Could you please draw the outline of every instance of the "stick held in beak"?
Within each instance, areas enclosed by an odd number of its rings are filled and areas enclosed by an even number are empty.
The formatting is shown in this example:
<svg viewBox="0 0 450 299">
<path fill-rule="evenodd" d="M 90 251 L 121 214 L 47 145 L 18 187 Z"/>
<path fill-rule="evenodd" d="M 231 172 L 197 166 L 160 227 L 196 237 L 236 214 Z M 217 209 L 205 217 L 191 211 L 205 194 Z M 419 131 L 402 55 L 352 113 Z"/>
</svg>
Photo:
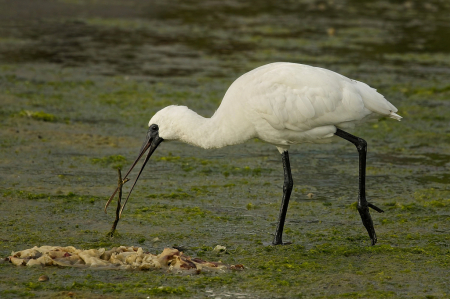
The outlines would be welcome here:
<svg viewBox="0 0 450 299">
<path fill-rule="evenodd" d="M 164 139 L 159 136 L 159 130 L 158 125 L 154 124 L 149 127 L 146 138 L 142 146 L 138 156 L 126 174 L 122 179 L 125 180 L 137 163 L 142 157 L 149 148 L 149 151 L 142 166 L 138 175 L 134 182 L 124 203 L 121 209 L 119 217 L 120 217 L 125 206 L 130 196 L 132 191 L 138 180 L 146 164 L 153 153 L 159 145 Z M 109 199 L 105 206 L 105 214 L 107 208 L 114 197 L 118 190 L 118 186 Z"/>
</svg>

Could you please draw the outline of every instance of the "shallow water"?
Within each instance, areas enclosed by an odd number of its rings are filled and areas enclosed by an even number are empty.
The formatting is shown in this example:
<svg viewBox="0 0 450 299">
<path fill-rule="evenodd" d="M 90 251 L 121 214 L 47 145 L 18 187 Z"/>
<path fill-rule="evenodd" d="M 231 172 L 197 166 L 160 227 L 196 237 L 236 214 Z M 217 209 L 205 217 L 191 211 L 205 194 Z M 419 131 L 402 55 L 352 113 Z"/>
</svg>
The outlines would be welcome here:
<svg viewBox="0 0 450 299">
<path fill-rule="evenodd" d="M 157 272 L 141 273 L 98 272 L 69 269 L 24 269 L 0 262 L 0 293 L 2 297 L 62 297 L 73 291 L 79 298 L 147 296 L 180 297 L 242 296 L 246 298 L 427 297 L 444 297 L 449 295 L 450 148 L 450 49 L 447 1 L 302 1 L 274 4 L 270 1 L 163 1 L 123 1 L 53 0 L 42 2 L 21 0 L 0 2 L 0 191 L 3 196 L 0 202 L 0 256 L 7 256 L 10 252 L 41 245 L 71 245 L 84 248 L 140 245 L 155 253 L 167 246 L 182 246 L 189 255 L 218 259 L 212 250 L 218 243 L 228 247 L 228 254 L 219 256 L 226 264 L 243 263 L 247 271 L 222 275 L 179 276 Z M 294 186 L 284 237 L 294 245 L 279 247 L 265 247 L 275 229 L 283 182 L 281 159 L 275 147 L 257 141 L 207 152 L 178 142 L 164 142 L 156 152 L 138 184 L 118 226 L 119 235 L 112 239 L 104 237 L 114 220 L 113 206 L 106 215 L 101 209 L 116 185 L 116 166 L 127 168 L 136 156 L 145 135 L 148 119 L 158 110 L 170 104 L 186 105 L 205 116 L 212 115 L 232 80 L 255 67 L 274 61 L 286 61 L 322 66 L 375 87 L 400 110 L 403 121 L 384 120 L 358 129 L 355 133 L 369 143 L 367 197 L 386 211 L 382 214 L 372 213 L 379 241 L 377 246 L 369 247 L 369 239 L 354 207 L 357 194 L 357 152 L 351 144 L 303 145 L 290 149 Z M 48 283 L 36 282 L 42 273 L 51 277 Z"/>
</svg>

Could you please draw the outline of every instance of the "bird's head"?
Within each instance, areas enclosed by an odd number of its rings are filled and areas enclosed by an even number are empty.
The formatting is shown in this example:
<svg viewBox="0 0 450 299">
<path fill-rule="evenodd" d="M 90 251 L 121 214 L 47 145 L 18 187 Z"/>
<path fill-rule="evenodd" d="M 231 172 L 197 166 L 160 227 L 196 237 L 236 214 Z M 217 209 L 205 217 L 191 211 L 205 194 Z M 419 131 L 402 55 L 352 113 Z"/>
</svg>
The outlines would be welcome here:
<svg viewBox="0 0 450 299">
<path fill-rule="evenodd" d="M 155 114 L 150 120 L 148 124 L 149 128 L 153 125 L 157 125 L 159 129 L 159 136 L 165 140 L 180 140 L 180 120 L 186 116 L 188 111 L 191 111 L 187 107 L 183 106 L 178 106 L 172 105 L 162 109 Z"/>
</svg>

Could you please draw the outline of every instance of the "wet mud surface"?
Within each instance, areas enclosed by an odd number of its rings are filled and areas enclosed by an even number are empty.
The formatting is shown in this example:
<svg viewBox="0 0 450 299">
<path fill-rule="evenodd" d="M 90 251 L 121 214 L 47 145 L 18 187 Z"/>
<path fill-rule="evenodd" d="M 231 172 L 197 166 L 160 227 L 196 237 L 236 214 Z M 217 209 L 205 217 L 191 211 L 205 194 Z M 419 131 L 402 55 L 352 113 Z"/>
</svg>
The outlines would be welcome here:
<svg viewBox="0 0 450 299">
<path fill-rule="evenodd" d="M 157 271 L 129 272 L 59 269 L 19 268 L 4 262 L 0 263 L 0 298 L 30 297 L 123 298 L 183 297 L 208 298 L 444 298 L 450 295 L 450 84 L 450 26 L 447 19 L 450 7 L 447 1 L 304 1 L 276 3 L 272 1 L 102 1 L 72 0 L 24 1 L 0 1 L 0 256 L 5 257 L 13 251 L 44 245 L 73 246 L 84 249 L 119 246 L 140 246 L 155 254 L 165 247 L 180 247 L 189 256 L 246 266 L 246 271 L 221 274 L 179 275 Z M 356 210 L 357 186 L 357 152 L 353 145 L 343 141 L 332 145 L 300 145 L 290 149 L 294 188 L 283 239 L 293 242 L 287 246 L 267 246 L 274 232 L 282 193 L 283 173 L 281 158 L 276 148 L 254 139 L 242 145 L 207 151 L 177 142 L 163 142 L 151 159 L 126 207 L 115 238 L 106 237 L 114 219 L 114 206 L 104 215 L 104 204 L 117 184 L 116 167 L 128 168 L 139 151 L 151 115 L 170 104 L 186 105 L 204 116 L 212 115 L 229 85 L 240 75 L 258 66 L 276 61 L 288 61 L 324 67 L 374 86 L 398 108 L 403 122 L 385 119 L 358 129 L 353 133 L 368 141 L 367 198 L 386 211 L 372 214 L 379 242 L 373 248 Z M 212 250 L 218 244 L 228 247 L 226 253 L 217 253 Z M 37 282 L 44 273 L 50 280 Z"/>
</svg>

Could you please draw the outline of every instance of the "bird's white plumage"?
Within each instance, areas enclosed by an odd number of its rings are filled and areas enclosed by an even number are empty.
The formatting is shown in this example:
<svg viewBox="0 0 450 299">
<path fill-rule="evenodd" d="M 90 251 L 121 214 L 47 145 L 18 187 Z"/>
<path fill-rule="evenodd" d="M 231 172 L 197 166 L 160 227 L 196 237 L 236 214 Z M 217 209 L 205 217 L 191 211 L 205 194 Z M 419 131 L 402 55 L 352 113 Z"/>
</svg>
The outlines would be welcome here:
<svg viewBox="0 0 450 299">
<path fill-rule="evenodd" d="M 308 142 L 317 143 L 330 142 L 337 128 L 350 129 L 357 125 L 386 116 L 399 120 L 402 118 L 394 112 L 398 110 L 378 92 L 364 83 L 350 79 L 329 70 L 305 65 L 279 62 L 261 66 L 239 77 L 228 89 L 219 108 L 211 118 L 204 118 L 186 107 L 180 106 L 169 106 L 156 113 L 148 124 L 158 124 L 160 136 L 166 140 L 179 140 L 205 148 L 217 148 L 242 142 L 255 137 L 277 146 L 280 151 L 288 149 L 291 144 Z"/>
</svg>

